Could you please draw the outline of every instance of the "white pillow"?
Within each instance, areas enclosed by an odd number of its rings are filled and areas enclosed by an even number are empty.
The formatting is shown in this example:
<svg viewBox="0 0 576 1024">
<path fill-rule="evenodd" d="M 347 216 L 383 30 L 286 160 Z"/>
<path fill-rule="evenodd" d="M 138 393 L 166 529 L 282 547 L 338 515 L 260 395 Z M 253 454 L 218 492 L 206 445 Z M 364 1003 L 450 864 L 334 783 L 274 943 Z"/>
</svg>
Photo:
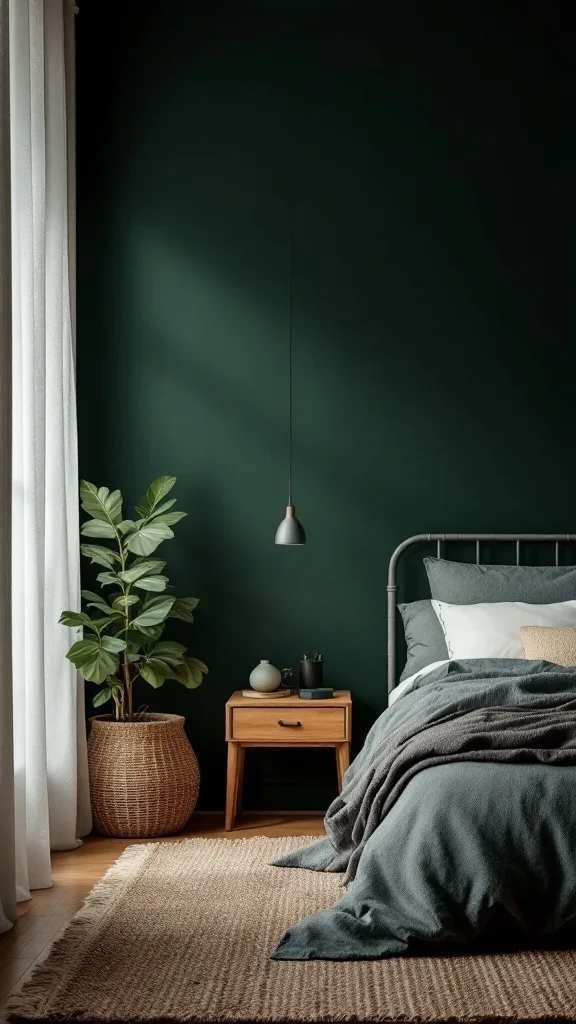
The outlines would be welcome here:
<svg viewBox="0 0 576 1024">
<path fill-rule="evenodd" d="M 465 605 L 458 605 L 432 600 L 432 605 L 443 629 L 450 658 L 456 660 L 480 658 L 500 658 L 521 659 L 525 658 L 523 645 L 518 632 L 523 625 L 552 626 L 557 627 L 576 626 L 576 601 L 540 605 L 518 602 L 484 603 Z"/>
</svg>

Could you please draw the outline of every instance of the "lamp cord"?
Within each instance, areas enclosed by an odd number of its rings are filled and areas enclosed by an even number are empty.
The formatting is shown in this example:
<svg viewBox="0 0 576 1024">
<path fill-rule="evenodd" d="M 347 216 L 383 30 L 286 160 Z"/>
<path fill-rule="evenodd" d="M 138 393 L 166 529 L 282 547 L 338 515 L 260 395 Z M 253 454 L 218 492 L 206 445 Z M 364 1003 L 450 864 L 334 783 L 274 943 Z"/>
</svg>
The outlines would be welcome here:
<svg viewBox="0 0 576 1024">
<path fill-rule="evenodd" d="M 289 463 L 288 496 L 288 504 L 292 506 L 292 278 L 291 235 L 289 231 L 288 236 L 288 276 L 289 280 L 288 311 L 289 355 Z"/>
</svg>

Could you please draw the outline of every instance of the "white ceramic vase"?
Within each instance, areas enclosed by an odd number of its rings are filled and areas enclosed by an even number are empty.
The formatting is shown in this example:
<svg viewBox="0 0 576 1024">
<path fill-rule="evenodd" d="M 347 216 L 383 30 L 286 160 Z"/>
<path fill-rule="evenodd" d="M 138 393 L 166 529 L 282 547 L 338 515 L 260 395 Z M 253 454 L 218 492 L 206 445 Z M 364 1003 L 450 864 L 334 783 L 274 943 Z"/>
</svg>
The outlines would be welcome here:
<svg viewBox="0 0 576 1024">
<path fill-rule="evenodd" d="M 271 692 L 277 690 L 280 685 L 282 676 L 280 670 L 271 664 L 269 660 L 263 659 L 252 671 L 249 678 L 250 686 L 257 691 L 262 692 Z"/>
</svg>

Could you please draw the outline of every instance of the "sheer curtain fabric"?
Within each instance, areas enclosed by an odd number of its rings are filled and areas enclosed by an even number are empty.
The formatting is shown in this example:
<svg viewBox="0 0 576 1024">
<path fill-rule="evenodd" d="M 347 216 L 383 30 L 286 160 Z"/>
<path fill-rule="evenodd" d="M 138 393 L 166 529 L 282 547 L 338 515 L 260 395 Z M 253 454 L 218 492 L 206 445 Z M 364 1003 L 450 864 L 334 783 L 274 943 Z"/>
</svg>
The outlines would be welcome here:
<svg viewBox="0 0 576 1024">
<path fill-rule="evenodd" d="M 12 329 L 12 569 L 11 573 L 14 770 L 13 774 L 16 899 L 27 899 L 31 889 L 51 885 L 50 849 L 70 849 L 91 829 L 85 746 L 83 689 L 65 654 L 74 636 L 57 622 L 62 608 L 79 608 L 78 485 L 72 289 L 69 262 L 69 220 L 71 184 L 68 173 L 71 121 L 69 114 L 71 88 L 66 48 L 72 37 L 65 24 L 73 14 L 68 0 L 8 0 L 10 151 Z"/>
</svg>

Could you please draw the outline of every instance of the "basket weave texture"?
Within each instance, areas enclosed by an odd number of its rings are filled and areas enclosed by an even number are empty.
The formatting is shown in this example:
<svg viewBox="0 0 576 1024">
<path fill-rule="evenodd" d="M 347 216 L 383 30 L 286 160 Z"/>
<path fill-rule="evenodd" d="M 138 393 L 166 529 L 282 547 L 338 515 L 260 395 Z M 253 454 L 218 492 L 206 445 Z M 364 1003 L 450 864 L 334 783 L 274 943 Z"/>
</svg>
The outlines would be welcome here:
<svg viewBox="0 0 576 1024">
<path fill-rule="evenodd" d="M 94 826 L 103 835 L 136 838 L 160 836 L 180 831 L 191 816 L 198 798 L 200 778 L 198 762 L 184 730 L 184 718 L 177 715 L 148 713 L 133 722 L 114 722 L 110 716 L 96 716 L 91 719 L 91 729 L 88 741 L 88 754 L 91 798 Z"/>
</svg>

